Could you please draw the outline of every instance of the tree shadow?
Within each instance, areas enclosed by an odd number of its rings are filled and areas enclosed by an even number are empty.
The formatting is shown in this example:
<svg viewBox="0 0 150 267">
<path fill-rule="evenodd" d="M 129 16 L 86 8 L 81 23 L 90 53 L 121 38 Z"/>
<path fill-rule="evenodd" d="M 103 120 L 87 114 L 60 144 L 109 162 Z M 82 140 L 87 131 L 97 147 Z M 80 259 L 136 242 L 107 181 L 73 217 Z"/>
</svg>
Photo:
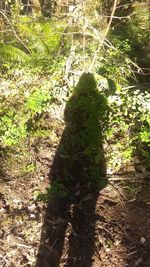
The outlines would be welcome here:
<svg viewBox="0 0 150 267">
<path fill-rule="evenodd" d="M 75 266 L 82 267 L 91 267 L 94 260 L 94 254 L 96 249 L 95 238 L 95 222 L 100 219 L 95 211 L 97 200 L 100 194 L 100 190 L 107 185 L 106 172 L 106 168 L 103 145 L 104 133 L 107 128 L 108 122 L 109 111 L 106 99 L 103 95 L 98 92 L 95 80 L 92 74 L 88 73 L 84 73 L 80 78 L 78 84 L 68 102 L 65 109 L 64 116 L 66 126 L 59 144 L 54 158 L 53 165 L 50 171 L 49 176 L 51 186 L 48 193 L 49 197 L 49 201 L 45 217 L 41 236 L 41 240 L 39 250 L 37 257 L 36 267 L 55 267 L 60 266 L 71 267 Z"/>
</svg>

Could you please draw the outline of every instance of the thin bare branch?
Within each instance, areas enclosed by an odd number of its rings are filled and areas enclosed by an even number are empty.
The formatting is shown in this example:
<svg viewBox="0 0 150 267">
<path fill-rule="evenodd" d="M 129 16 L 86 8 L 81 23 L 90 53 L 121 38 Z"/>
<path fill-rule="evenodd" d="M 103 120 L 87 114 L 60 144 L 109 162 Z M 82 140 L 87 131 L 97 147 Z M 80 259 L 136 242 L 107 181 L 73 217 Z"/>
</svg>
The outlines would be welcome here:
<svg viewBox="0 0 150 267">
<path fill-rule="evenodd" d="M 96 60 L 99 52 L 108 33 L 113 19 L 113 15 L 114 16 L 117 4 L 117 0 L 114 0 L 113 8 L 112 11 L 110 19 L 105 32 L 100 44 L 99 45 L 99 46 L 94 56 L 91 64 L 89 68 L 89 72 L 91 72 L 95 63 Z"/>
<path fill-rule="evenodd" d="M 8 18 L 5 14 L 5 12 L 4 14 L 1 10 L 0 13 L 5 19 L 6 19 L 10 26 L 14 35 L 16 38 L 22 45 L 25 49 L 27 53 L 28 52 L 30 55 L 31 53 L 31 51 L 29 49 L 20 38 L 17 34 L 12 24 Z"/>
</svg>

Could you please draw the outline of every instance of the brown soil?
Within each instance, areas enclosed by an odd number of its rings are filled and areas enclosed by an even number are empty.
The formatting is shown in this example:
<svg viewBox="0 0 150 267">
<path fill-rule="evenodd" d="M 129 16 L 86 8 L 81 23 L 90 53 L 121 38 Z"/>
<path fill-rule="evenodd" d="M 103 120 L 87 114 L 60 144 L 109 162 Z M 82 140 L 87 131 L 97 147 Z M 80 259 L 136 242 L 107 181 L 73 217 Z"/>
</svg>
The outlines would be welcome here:
<svg viewBox="0 0 150 267">
<path fill-rule="evenodd" d="M 125 173 L 110 176 L 108 184 L 105 188 L 98 193 L 92 192 L 83 195 L 76 201 L 53 201 L 48 205 L 35 199 L 35 192 L 40 191 L 44 192 L 49 183 L 48 174 L 52 164 L 56 149 L 56 145 L 47 145 L 43 143 L 37 154 L 36 160 L 37 170 L 36 174 L 7 180 L 1 179 L 0 210 L 1 215 L 0 220 L 1 225 L 0 230 L 0 266 L 22 267 L 20 266 L 51 267 L 108 267 L 150 267 L 150 177 L 149 173 Z"/>
</svg>

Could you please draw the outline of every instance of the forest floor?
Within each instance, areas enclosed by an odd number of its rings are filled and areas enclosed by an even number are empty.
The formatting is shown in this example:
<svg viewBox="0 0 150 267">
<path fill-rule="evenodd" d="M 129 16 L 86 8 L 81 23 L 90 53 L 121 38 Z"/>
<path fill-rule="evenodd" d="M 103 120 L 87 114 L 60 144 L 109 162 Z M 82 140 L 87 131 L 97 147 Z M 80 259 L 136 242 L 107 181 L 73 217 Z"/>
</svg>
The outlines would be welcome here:
<svg viewBox="0 0 150 267">
<path fill-rule="evenodd" d="M 54 203 L 48 205 L 36 199 L 37 192 L 45 192 L 46 188 L 49 184 L 48 176 L 51 168 L 57 147 L 57 144 L 48 145 L 45 139 L 36 152 L 36 172 L 20 177 L 8 177 L 2 177 L 0 181 L 1 190 L 0 197 L 0 266 L 5 267 L 26 267 L 30 266 L 41 267 L 58 267 L 56 266 L 75 267 L 150 267 L 150 173 L 146 171 L 124 172 L 113 174 L 108 176 L 108 185 L 95 196 L 94 193 L 84 195 L 77 203 L 61 204 L 61 208 L 59 207 L 60 203 Z"/>
</svg>

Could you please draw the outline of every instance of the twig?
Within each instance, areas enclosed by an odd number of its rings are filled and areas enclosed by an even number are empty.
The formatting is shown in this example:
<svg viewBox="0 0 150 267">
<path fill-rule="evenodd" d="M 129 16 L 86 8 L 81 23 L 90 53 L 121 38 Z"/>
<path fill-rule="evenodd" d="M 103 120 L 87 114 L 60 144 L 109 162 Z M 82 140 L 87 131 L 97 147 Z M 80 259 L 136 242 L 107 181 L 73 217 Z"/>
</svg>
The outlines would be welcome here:
<svg viewBox="0 0 150 267">
<path fill-rule="evenodd" d="M 25 49 L 27 53 L 28 52 L 30 55 L 31 53 L 31 51 L 29 49 L 20 38 L 17 34 L 15 30 L 12 25 L 12 24 L 6 15 L 1 11 L 0 10 L 0 14 L 6 19 L 10 26 L 14 34 L 14 35 L 16 38 L 22 45 Z"/>
<path fill-rule="evenodd" d="M 0 259 L 1 257 L 6 263 L 7 265 L 8 266 L 6 267 L 11 266 L 9 262 L 8 263 L 8 259 L 7 261 L 6 258 L 4 256 L 0 255 Z"/>
<path fill-rule="evenodd" d="M 124 87 L 123 86 L 122 90 L 126 90 L 134 88 L 139 88 L 140 86 L 140 84 L 135 84 L 135 85 Z M 150 85 L 150 83 L 142 83 L 141 86 L 143 86 L 146 85 L 144 86 Z"/>
<path fill-rule="evenodd" d="M 148 75 L 149 77 L 150 73 L 146 73 L 137 71 L 134 71 L 134 73 L 139 73 L 137 74 L 141 73 L 139 74 L 146 76 Z"/>
<path fill-rule="evenodd" d="M 82 0 L 82 5 L 83 19 L 82 31 L 83 35 L 83 49 L 82 47 L 83 53 L 83 68 L 84 66 L 83 71 L 85 71 L 85 64 L 86 66 L 85 62 L 86 64 L 85 59 L 85 46 L 86 42 L 85 33 L 87 25 L 86 24 L 84 14 L 84 0 Z"/>
<path fill-rule="evenodd" d="M 134 6 L 139 5 L 137 6 L 142 5 L 150 5 L 150 3 L 127 3 L 129 4 L 125 4 L 117 6 L 116 9 L 118 9 L 122 7 L 128 6 L 132 5 L 130 6 Z"/>
<path fill-rule="evenodd" d="M 113 8 L 112 11 L 110 19 L 105 32 L 100 44 L 99 45 L 99 46 L 93 58 L 93 60 L 89 68 L 89 72 L 91 72 L 95 63 L 96 60 L 99 52 L 101 48 L 101 46 L 102 46 L 105 39 L 109 31 L 113 18 L 116 8 L 117 4 L 117 0 L 114 0 Z"/>
<path fill-rule="evenodd" d="M 72 44 L 70 50 L 70 54 L 68 58 L 67 59 L 65 67 L 65 79 L 68 80 L 68 76 L 70 71 L 73 60 L 75 58 L 75 54 L 76 46 L 74 46 L 73 41 L 73 37 L 72 39 Z"/>
<path fill-rule="evenodd" d="M 143 73 L 142 68 L 139 67 L 136 63 L 131 60 L 129 60 L 129 63 L 133 64 L 132 65 L 138 69 L 138 73 L 141 72 Z"/>
<path fill-rule="evenodd" d="M 15 243 L 15 245 L 19 246 L 17 247 L 22 247 L 30 249 L 33 247 L 31 245 L 27 245 L 19 243 Z"/>
<path fill-rule="evenodd" d="M 118 202 L 118 201 L 113 199 L 106 196 L 101 195 L 100 198 L 101 198 L 112 203 L 113 203 L 117 204 Z M 101 202 L 96 202 L 99 204 L 100 203 L 101 205 Z"/>
<path fill-rule="evenodd" d="M 119 181 L 130 180 L 131 178 L 130 177 L 126 178 L 128 177 L 124 178 L 118 177 L 111 177 L 113 178 L 108 178 L 109 181 Z"/>
<path fill-rule="evenodd" d="M 103 38 L 104 37 L 100 32 L 96 29 L 88 22 L 88 25 L 89 29 L 92 29 L 96 36 L 96 38 L 94 35 L 90 34 L 90 36 L 91 36 L 95 39 L 100 41 L 101 44 L 101 40 L 103 39 L 103 41 L 103 42 L 107 47 L 112 48 L 116 48 L 114 47 L 113 46 L 110 41 L 106 39 L 106 36 L 104 39 Z"/>
</svg>

